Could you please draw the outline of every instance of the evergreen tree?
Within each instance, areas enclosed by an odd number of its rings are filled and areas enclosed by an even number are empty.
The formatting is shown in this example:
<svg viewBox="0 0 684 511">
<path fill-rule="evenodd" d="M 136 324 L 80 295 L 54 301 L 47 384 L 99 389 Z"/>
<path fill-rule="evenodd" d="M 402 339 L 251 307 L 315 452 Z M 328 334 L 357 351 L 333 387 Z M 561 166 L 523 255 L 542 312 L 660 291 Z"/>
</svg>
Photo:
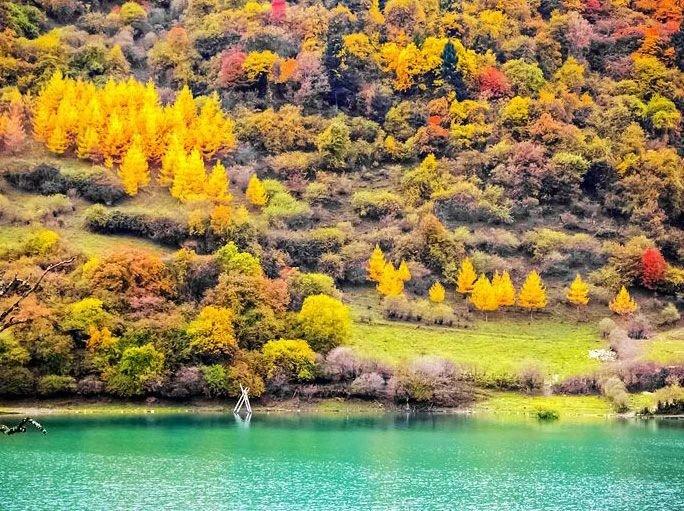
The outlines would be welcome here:
<svg viewBox="0 0 684 511">
<path fill-rule="evenodd" d="M 442 77 L 444 81 L 452 86 L 456 94 L 458 100 L 464 100 L 467 96 L 467 90 L 463 78 L 462 73 L 458 68 L 458 56 L 455 47 L 451 41 L 448 41 L 445 46 L 442 55 Z"/>
<path fill-rule="evenodd" d="M 398 275 L 400 279 L 404 282 L 408 282 L 411 278 L 411 274 L 407 264 L 402 258 L 400 265 L 398 269 Z"/>
<path fill-rule="evenodd" d="M 493 286 L 496 293 L 498 302 L 500 307 L 505 306 L 511 306 L 515 304 L 516 292 L 509 273 L 508 271 L 504 271 L 499 277 L 497 273 L 494 278 Z"/>
<path fill-rule="evenodd" d="M 377 286 L 377 289 L 380 294 L 385 297 L 393 297 L 402 295 L 404 291 L 404 282 L 399 274 L 399 272 L 390 261 L 385 266 L 382 274 Z"/>
</svg>

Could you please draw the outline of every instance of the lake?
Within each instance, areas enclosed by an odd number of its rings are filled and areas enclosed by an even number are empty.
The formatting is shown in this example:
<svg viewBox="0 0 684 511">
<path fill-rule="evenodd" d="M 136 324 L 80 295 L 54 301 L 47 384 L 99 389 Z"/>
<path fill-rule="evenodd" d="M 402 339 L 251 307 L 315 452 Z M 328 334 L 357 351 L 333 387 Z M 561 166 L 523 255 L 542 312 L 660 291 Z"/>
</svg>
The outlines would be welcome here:
<svg viewBox="0 0 684 511">
<path fill-rule="evenodd" d="M 583 510 L 684 510 L 684 421 L 671 420 L 538 423 L 534 421 L 473 418 L 458 416 L 419 416 L 339 417 L 254 414 L 249 425 L 237 422 L 230 414 L 217 415 L 73 416 L 47 416 L 41 420 L 50 433 L 45 436 L 35 433 L 0 438 L 0 511 L 54 510 L 325 509 Z"/>
</svg>

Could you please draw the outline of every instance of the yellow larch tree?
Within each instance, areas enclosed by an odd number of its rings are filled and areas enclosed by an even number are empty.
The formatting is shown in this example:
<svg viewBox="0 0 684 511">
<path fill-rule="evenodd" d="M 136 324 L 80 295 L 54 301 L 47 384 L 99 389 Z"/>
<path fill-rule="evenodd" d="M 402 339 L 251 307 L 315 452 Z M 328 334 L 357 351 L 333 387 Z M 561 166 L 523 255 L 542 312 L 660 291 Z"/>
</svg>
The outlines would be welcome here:
<svg viewBox="0 0 684 511">
<path fill-rule="evenodd" d="M 506 270 L 500 276 L 497 272 L 494 277 L 493 286 L 496 292 L 498 302 L 500 307 L 511 306 L 515 304 L 516 296 L 516 291 L 508 271 Z"/>
<path fill-rule="evenodd" d="M 400 276 L 398 271 L 390 261 L 385 266 L 377 286 L 377 290 L 383 297 L 393 297 L 402 295 L 404 291 L 404 282 Z"/>
<path fill-rule="evenodd" d="M 474 284 L 477 279 L 477 274 L 470 258 L 466 258 L 462 261 L 458 271 L 456 281 L 456 289 L 459 294 L 467 294 L 472 291 Z"/>
<path fill-rule="evenodd" d="M 587 305 L 589 302 L 589 288 L 586 282 L 581 277 L 579 273 L 578 273 L 566 292 L 566 298 L 571 304 L 579 306 Z"/>
<path fill-rule="evenodd" d="M 129 140 L 127 131 L 118 115 L 115 113 L 110 116 L 102 144 L 102 152 L 105 166 L 111 168 L 114 164 L 119 162 L 124 153 Z"/>
<path fill-rule="evenodd" d="M 137 134 L 124 156 L 119 171 L 119 175 L 127 195 L 136 196 L 140 188 L 146 186 L 150 181 L 149 170 L 146 156 L 143 150 L 141 137 Z"/>
<path fill-rule="evenodd" d="M 635 300 L 633 300 L 625 286 L 622 286 L 615 298 L 609 303 L 610 310 L 616 314 L 624 316 L 625 315 L 629 315 L 635 312 L 638 306 Z"/>
<path fill-rule="evenodd" d="M 177 170 L 175 174 L 171 192 L 171 195 L 183 202 L 197 200 L 201 200 L 204 196 L 204 187 L 206 179 L 206 173 L 203 160 L 198 150 L 193 149 L 184 164 Z"/>
<path fill-rule="evenodd" d="M 245 193 L 248 200 L 252 205 L 259 207 L 265 206 L 268 200 L 266 190 L 263 184 L 256 174 L 252 174 L 249 180 Z"/>
<path fill-rule="evenodd" d="M 228 181 L 225 167 L 221 162 L 217 162 L 213 167 L 206 180 L 204 190 L 205 194 L 212 202 L 226 204 L 231 202 L 232 198 L 228 188 Z"/>
<path fill-rule="evenodd" d="M 498 310 L 499 305 L 495 289 L 490 281 L 483 273 L 476 281 L 474 284 L 469 298 L 472 304 L 479 310 L 485 313 L 485 320 L 487 320 L 487 313 Z"/>
<path fill-rule="evenodd" d="M 211 210 L 210 221 L 210 226 L 213 232 L 218 235 L 225 235 L 230 227 L 232 218 L 230 206 L 224 204 L 219 204 Z"/>
<path fill-rule="evenodd" d="M 533 270 L 527 276 L 518 296 L 518 305 L 523 308 L 530 310 L 530 314 L 535 310 L 540 310 L 545 308 L 547 304 L 547 296 L 545 287 L 538 272 Z"/>
<path fill-rule="evenodd" d="M 375 282 L 379 282 L 382 277 L 383 271 L 387 263 L 383 251 L 377 243 L 369 259 L 367 266 L 367 271 L 368 279 Z"/>
<path fill-rule="evenodd" d="M 428 296 L 431 303 L 435 304 L 439 304 L 444 302 L 445 298 L 445 289 L 443 285 L 439 282 L 435 282 L 428 290 Z"/>
<path fill-rule="evenodd" d="M 61 123 L 58 121 L 51 132 L 47 141 L 46 147 L 52 152 L 56 154 L 63 154 L 67 149 L 69 144 L 68 141 L 67 134 Z"/>
<path fill-rule="evenodd" d="M 161 161 L 161 168 L 158 177 L 158 182 L 164 186 L 169 186 L 174 183 L 174 180 L 180 168 L 186 166 L 186 154 L 183 146 L 176 135 L 173 134 Z"/>
<path fill-rule="evenodd" d="M 93 161 L 97 161 L 99 157 L 100 137 L 94 126 L 87 126 L 85 130 L 81 130 L 77 138 L 77 157 L 81 159 L 88 159 Z"/>
<path fill-rule="evenodd" d="M 411 274 L 407 264 L 405 260 L 402 259 L 399 266 L 397 271 L 398 273 L 399 278 L 405 283 L 411 280 Z"/>
</svg>

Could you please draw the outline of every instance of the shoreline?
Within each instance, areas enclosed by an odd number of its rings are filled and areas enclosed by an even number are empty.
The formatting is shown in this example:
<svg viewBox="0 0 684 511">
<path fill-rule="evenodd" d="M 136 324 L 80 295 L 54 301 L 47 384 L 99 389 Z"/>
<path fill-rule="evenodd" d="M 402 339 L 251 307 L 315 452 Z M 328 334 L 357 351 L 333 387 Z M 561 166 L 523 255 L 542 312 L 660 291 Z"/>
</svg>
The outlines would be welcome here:
<svg viewBox="0 0 684 511">
<path fill-rule="evenodd" d="M 214 414 L 221 413 L 230 414 L 236 401 L 204 401 L 200 400 L 183 403 L 168 401 L 144 402 L 131 402 L 108 400 L 92 400 L 56 399 L 30 401 L 0 402 L 0 417 L 11 417 L 23 415 L 37 417 L 75 415 L 137 415 L 156 414 L 163 415 L 186 414 Z M 295 399 L 253 404 L 253 411 L 258 414 L 297 414 L 341 416 L 361 416 L 395 414 L 408 412 L 404 407 L 389 403 L 339 399 L 332 398 L 312 401 L 302 401 Z M 537 419 L 531 408 L 489 409 L 474 403 L 470 406 L 454 408 L 411 408 L 410 413 L 421 414 L 454 415 L 489 418 Z M 673 415 L 667 416 L 639 414 L 633 412 L 621 414 L 613 412 L 603 413 L 559 408 L 560 421 L 583 421 L 666 418 L 684 419 L 684 415 Z"/>
</svg>

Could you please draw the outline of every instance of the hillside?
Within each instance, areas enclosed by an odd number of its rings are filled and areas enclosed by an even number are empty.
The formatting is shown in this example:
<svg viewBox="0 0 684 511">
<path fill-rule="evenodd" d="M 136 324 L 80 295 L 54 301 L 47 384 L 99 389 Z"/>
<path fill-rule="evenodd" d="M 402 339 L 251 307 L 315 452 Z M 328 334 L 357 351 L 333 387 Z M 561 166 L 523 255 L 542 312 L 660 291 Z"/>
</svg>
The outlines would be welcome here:
<svg viewBox="0 0 684 511">
<path fill-rule="evenodd" d="M 684 172 L 680 112 L 684 103 L 684 30 L 682 5 L 673 1 L 490 1 L 250 2 L 208 0 L 92 3 L 75 0 L 42 0 L 36 3 L 0 2 L 0 230 L 0 326 L 0 397 L 96 396 L 186 398 L 235 396 L 240 383 L 267 399 L 290 396 L 383 398 L 420 405 L 458 406 L 470 403 L 484 391 L 605 395 L 618 411 L 644 408 L 638 392 L 680 393 L 684 370 L 681 311 L 684 288 Z M 31 289 L 44 270 L 57 262 L 36 290 Z"/>
</svg>

